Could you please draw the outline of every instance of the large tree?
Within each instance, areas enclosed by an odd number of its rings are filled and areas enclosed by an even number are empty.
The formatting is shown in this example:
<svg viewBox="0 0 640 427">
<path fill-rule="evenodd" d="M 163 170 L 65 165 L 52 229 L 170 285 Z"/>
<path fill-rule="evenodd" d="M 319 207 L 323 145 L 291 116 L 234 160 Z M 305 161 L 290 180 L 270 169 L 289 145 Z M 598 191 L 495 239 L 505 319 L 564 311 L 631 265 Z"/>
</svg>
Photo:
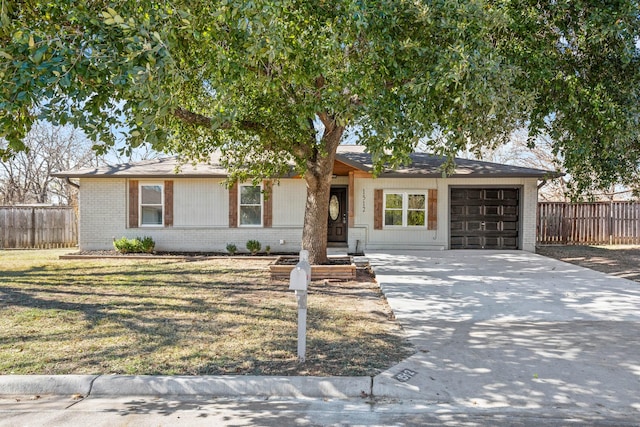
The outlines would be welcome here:
<svg viewBox="0 0 640 427">
<path fill-rule="evenodd" d="M 22 138 L 37 117 L 81 127 L 95 140 L 98 151 L 113 143 L 115 129 L 127 129 L 128 143 L 133 147 L 147 141 L 160 150 L 179 153 L 189 160 L 205 160 L 213 150 L 221 150 L 234 180 L 282 175 L 293 165 L 308 185 L 303 240 L 313 263 L 326 260 L 326 221 L 330 183 L 336 149 L 348 129 L 358 133 L 359 142 L 367 146 L 380 170 L 408 161 L 408 155 L 420 140 L 436 153 L 450 155 L 464 148 L 476 149 L 503 143 L 515 128 L 525 126 L 533 139 L 542 132 L 551 135 L 570 172 L 585 183 L 602 183 L 638 175 L 638 26 L 640 12 L 636 1 L 587 2 L 563 0 L 549 2 L 510 0 L 248 0 L 95 0 L 29 1 L 0 2 L 0 134 L 10 142 L 4 156 L 23 149 Z"/>
</svg>

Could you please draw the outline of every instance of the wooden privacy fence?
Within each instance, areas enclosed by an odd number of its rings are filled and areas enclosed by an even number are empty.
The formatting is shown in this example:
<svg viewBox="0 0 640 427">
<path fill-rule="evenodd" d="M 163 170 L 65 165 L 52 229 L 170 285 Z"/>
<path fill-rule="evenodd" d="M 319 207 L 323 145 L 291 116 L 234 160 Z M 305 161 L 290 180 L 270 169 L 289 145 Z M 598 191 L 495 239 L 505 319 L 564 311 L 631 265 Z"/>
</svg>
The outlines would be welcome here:
<svg viewBox="0 0 640 427">
<path fill-rule="evenodd" d="M 31 248 L 46 248 L 69 247 L 77 245 L 77 217 L 73 207 L 43 207 L 39 206 L 33 207 L 0 206 L 0 248 L 8 249 Z"/>
<path fill-rule="evenodd" d="M 537 244 L 574 244 L 578 245 L 599 244 L 640 244 L 640 202 L 605 202 L 583 203 L 539 202 L 538 206 L 537 219 Z"/>
</svg>

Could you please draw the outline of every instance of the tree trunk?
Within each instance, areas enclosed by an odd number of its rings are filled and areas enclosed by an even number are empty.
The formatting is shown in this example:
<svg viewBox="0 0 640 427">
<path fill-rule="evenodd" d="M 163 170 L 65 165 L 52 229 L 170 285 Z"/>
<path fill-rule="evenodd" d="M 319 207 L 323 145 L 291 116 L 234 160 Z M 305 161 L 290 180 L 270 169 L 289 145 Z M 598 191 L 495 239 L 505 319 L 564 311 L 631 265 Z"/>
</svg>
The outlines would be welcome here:
<svg viewBox="0 0 640 427">
<path fill-rule="evenodd" d="M 326 127 L 321 142 L 324 152 L 316 149 L 307 161 L 307 171 L 304 176 L 307 188 L 307 193 L 302 242 L 302 247 L 309 251 L 309 264 L 322 264 L 327 263 L 327 240 L 329 200 L 333 169 L 336 152 L 345 128 L 337 125 L 332 117 L 321 115 L 320 117 Z"/>
</svg>

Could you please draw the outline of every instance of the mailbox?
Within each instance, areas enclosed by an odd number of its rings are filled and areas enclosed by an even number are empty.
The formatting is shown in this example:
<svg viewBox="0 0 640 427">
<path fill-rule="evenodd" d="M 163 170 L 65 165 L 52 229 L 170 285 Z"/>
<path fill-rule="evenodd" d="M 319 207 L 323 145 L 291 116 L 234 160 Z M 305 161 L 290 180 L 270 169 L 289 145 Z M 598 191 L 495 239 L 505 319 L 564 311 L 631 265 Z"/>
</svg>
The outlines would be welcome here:
<svg viewBox="0 0 640 427">
<path fill-rule="evenodd" d="M 306 291 L 308 286 L 307 281 L 307 272 L 297 265 L 290 273 L 290 284 L 289 289 L 299 291 Z"/>
<path fill-rule="evenodd" d="M 296 266 L 292 270 L 290 274 L 290 284 L 289 289 L 295 291 L 298 308 L 298 361 L 304 364 L 306 351 L 306 334 L 307 290 L 311 280 L 311 267 L 308 261 L 309 255 L 307 250 L 301 250 L 299 260 Z"/>
<path fill-rule="evenodd" d="M 311 267 L 308 261 L 309 253 L 305 250 L 301 250 L 299 256 L 299 261 L 291 272 L 290 277 L 290 284 L 289 289 L 299 291 L 306 291 L 311 280 Z"/>
</svg>

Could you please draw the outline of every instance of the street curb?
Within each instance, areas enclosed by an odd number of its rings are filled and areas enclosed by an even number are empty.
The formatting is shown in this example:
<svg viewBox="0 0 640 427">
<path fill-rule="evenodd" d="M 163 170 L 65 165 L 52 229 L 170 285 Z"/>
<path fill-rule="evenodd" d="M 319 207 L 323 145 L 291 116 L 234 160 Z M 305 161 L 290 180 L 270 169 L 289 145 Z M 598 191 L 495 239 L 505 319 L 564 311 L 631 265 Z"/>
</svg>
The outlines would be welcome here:
<svg viewBox="0 0 640 427">
<path fill-rule="evenodd" d="M 212 376 L 135 376 L 113 375 L 103 376 L 81 375 L 9 375 L 0 377 L 0 395 L 31 395 L 50 394 L 54 395 L 111 396 L 136 395 L 140 396 L 203 395 L 215 397 L 282 397 L 305 398 L 328 398 L 343 399 L 368 396 L 371 392 L 372 384 L 372 377 L 332 377 Z"/>
<path fill-rule="evenodd" d="M 90 393 L 92 382 L 99 376 L 95 375 L 0 375 L 0 395 L 38 395 L 42 394 L 61 395 L 71 395 L 78 394 L 86 397 Z"/>
<path fill-rule="evenodd" d="M 341 398 L 361 397 L 363 393 L 370 394 L 371 386 L 371 377 L 325 377 L 239 376 L 128 376 L 115 375 L 113 376 L 101 376 L 94 382 L 91 394 L 96 396 L 107 395 L 206 395 L 218 397 L 254 397 Z"/>
</svg>

